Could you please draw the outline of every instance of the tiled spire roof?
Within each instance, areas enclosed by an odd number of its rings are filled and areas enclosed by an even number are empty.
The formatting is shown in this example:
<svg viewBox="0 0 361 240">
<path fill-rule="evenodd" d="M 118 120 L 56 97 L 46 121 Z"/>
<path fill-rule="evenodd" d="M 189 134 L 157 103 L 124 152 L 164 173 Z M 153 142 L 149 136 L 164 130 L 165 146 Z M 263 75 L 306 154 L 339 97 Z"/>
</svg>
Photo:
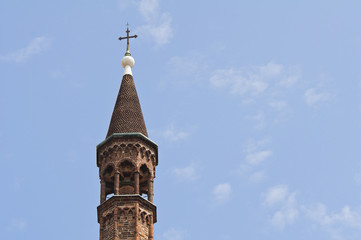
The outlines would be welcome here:
<svg viewBox="0 0 361 240">
<path fill-rule="evenodd" d="M 141 133 L 148 137 L 148 136 L 139 100 L 132 75 L 130 74 L 124 74 L 118 95 L 113 112 L 107 135 L 107 138 L 114 133 Z"/>
</svg>

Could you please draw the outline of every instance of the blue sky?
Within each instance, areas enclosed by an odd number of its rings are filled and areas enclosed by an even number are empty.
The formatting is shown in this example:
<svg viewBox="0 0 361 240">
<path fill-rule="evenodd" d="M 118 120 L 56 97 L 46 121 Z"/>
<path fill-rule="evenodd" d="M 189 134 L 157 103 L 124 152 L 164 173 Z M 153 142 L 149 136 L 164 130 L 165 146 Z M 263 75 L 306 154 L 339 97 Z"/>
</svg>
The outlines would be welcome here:
<svg viewBox="0 0 361 240">
<path fill-rule="evenodd" d="M 98 239 L 99 228 L 96 216 L 100 190 L 94 147 L 105 138 L 123 72 L 120 62 L 125 50 L 125 43 L 116 39 L 125 35 L 125 23 L 130 22 L 131 33 L 140 36 L 131 42 L 131 52 L 136 62 L 133 73 L 150 138 L 159 145 L 159 161 L 155 182 L 155 202 L 158 207 L 158 221 L 155 225 L 155 238 L 162 240 L 212 239 L 218 240 L 237 239 L 349 240 L 361 238 L 361 30 L 360 1 L 230 1 L 121 0 L 117 1 L 14 1 L 0 2 L 0 145 L 1 193 L 0 239 Z"/>
</svg>

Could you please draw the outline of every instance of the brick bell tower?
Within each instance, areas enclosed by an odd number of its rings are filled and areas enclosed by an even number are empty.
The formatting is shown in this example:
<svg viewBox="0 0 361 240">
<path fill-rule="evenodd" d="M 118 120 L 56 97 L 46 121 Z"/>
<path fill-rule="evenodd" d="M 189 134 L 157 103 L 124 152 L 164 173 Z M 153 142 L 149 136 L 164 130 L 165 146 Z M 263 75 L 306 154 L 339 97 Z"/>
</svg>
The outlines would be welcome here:
<svg viewBox="0 0 361 240">
<path fill-rule="evenodd" d="M 149 139 L 135 86 L 131 69 L 135 62 L 129 51 L 129 38 L 137 38 L 137 35 L 129 36 L 129 29 L 127 28 L 127 36 L 118 40 L 127 39 L 127 49 L 125 55 L 121 61 L 122 65 L 125 69 L 110 123 L 106 139 L 97 146 L 97 163 L 101 185 L 100 196 L 100 204 L 97 209 L 98 217 L 98 222 L 100 225 L 100 240 L 153 240 L 153 224 L 157 221 L 156 214 L 156 207 L 153 203 L 153 181 L 155 177 L 155 167 L 158 163 L 158 145 Z"/>
</svg>

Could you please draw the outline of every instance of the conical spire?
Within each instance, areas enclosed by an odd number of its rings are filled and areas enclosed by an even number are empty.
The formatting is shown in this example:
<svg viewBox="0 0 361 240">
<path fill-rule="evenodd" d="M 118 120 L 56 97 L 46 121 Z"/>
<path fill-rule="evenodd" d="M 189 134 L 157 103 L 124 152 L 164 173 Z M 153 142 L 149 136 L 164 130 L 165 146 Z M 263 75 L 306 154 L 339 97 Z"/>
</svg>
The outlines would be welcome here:
<svg viewBox="0 0 361 240">
<path fill-rule="evenodd" d="M 121 38 L 120 36 L 119 40 L 127 39 L 127 50 L 125 55 L 122 59 L 121 63 L 124 68 L 124 72 L 122 81 L 118 95 L 113 112 L 107 135 L 107 138 L 115 133 L 141 133 L 148 137 L 146 128 L 137 93 L 134 82 L 131 69 L 134 66 L 135 62 L 129 51 L 129 38 L 136 38 L 138 35 L 129 36 L 129 30 L 127 27 L 127 37 Z"/>
<path fill-rule="evenodd" d="M 141 133 L 146 136 L 148 136 L 139 100 L 133 78 L 133 76 L 129 74 L 124 74 L 118 95 L 113 112 L 107 135 L 107 138 L 114 133 Z"/>
</svg>

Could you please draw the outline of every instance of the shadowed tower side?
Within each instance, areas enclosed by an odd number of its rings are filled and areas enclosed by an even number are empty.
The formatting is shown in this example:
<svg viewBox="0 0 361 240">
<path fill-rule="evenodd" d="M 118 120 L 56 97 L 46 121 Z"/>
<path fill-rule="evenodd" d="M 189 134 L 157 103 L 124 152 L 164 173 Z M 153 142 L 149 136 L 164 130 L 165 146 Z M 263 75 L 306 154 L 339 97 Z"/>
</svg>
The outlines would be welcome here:
<svg viewBox="0 0 361 240">
<path fill-rule="evenodd" d="M 127 36 L 118 40 L 127 39 L 127 50 L 121 62 L 124 69 L 122 81 L 111 119 L 107 135 L 105 140 L 97 146 L 97 163 L 101 185 L 100 196 L 100 204 L 97 209 L 98 211 L 98 222 L 100 226 L 99 240 L 144 240 L 153 239 L 153 225 L 156 221 L 156 207 L 153 203 L 153 181 L 155 177 L 155 168 L 158 163 L 158 146 L 148 138 L 148 136 L 131 69 L 135 62 L 129 51 L 129 39 L 137 36 L 129 36 L 129 29 L 127 28 Z"/>
</svg>

